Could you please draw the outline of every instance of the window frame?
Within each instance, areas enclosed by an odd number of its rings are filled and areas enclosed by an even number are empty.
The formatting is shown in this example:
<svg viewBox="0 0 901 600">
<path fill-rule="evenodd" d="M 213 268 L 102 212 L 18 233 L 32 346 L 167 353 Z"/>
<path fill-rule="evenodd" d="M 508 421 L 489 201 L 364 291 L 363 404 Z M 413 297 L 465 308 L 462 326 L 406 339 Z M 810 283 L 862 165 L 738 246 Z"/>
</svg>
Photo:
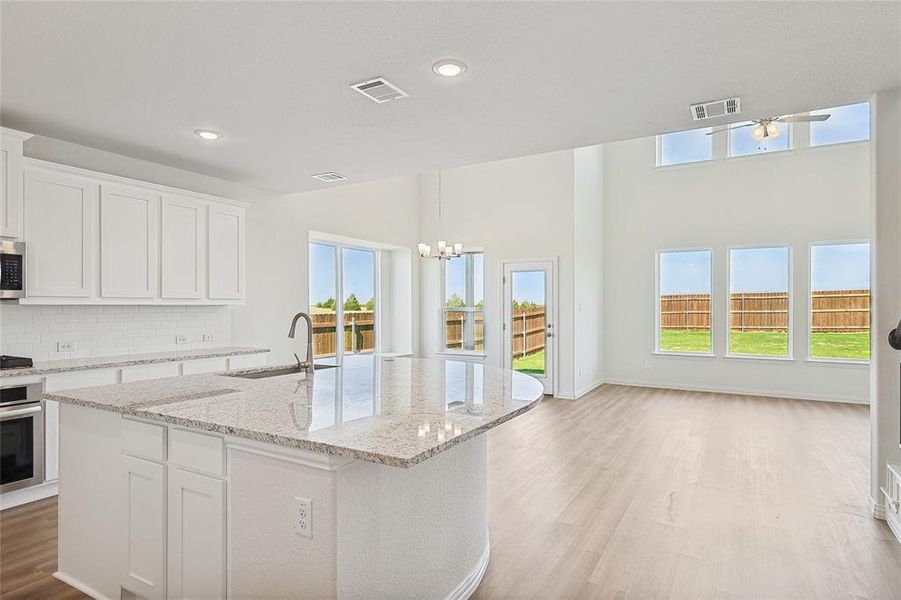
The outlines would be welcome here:
<svg viewBox="0 0 901 600">
<path fill-rule="evenodd" d="M 438 338 L 439 346 L 435 354 L 462 357 L 483 358 L 487 356 L 484 347 L 488 338 L 483 338 L 483 350 L 452 349 L 447 347 L 446 306 L 447 299 L 446 294 L 446 282 L 447 260 L 440 260 L 440 276 L 438 317 L 439 333 Z M 455 309 L 454 312 L 474 313 L 483 312 L 483 332 L 487 332 L 485 325 L 485 294 L 486 272 L 485 253 L 482 248 L 474 247 L 464 249 L 462 256 L 482 254 L 482 271 L 483 307 L 479 309 L 465 306 L 460 309 Z M 467 289 L 465 295 L 469 295 L 468 286 L 470 282 L 466 281 Z M 475 278 L 473 273 L 473 294 Z"/>
<path fill-rule="evenodd" d="M 744 159 L 750 157 L 768 156 L 777 155 L 786 155 L 791 153 L 797 149 L 795 142 L 795 131 L 793 123 L 780 123 L 780 125 L 786 128 L 785 132 L 781 135 L 787 135 L 788 139 L 788 147 L 784 149 L 735 155 L 732 152 L 732 142 L 733 136 L 739 128 L 734 129 L 730 126 L 737 123 L 729 123 L 730 128 L 725 130 L 726 136 L 726 154 L 725 158 L 728 160 L 739 159 Z M 750 136 L 750 127 L 740 128 L 747 131 L 744 132 Z M 745 122 L 741 121 L 739 124 Z"/>
<path fill-rule="evenodd" d="M 792 243 L 762 243 L 758 244 L 740 244 L 726 246 L 726 309 L 725 314 L 726 336 L 726 349 L 725 358 L 771 361 L 795 362 L 793 341 L 794 335 L 794 295 L 793 291 L 794 285 L 794 271 L 793 267 L 794 253 Z M 787 310 L 787 354 L 783 356 L 779 355 L 772 355 L 733 353 L 731 349 L 731 297 L 732 265 L 731 254 L 732 250 L 766 249 L 770 248 L 787 248 L 788 252 L 787 261 L 787 291 L 788 295 Z"/>
<path fill-rule="evenodd" d="M 655 250 L 655 302 L 654 351 L 654 355 L 667 356 L 715 357 L 716 353 L 714 332 L 715 326 L 715 319 L 716 295 L 715 291 L 716 273 L 715 269 L 716 263 L 715 252 L 712 247 L 685 247 L 681 248 L 669 248 Z M 710 352 L 675 351 L 661 350 L 660 345 L 660 259 L 662 254 L 682 252 L 701 252 L 703 251 L 710 252 Z"/>
<path fill-rule="evenodd" d="M 820 241 L 813 241 L 808 244 L 807 265 L 807 313 L 806 342 L 807 351 L 806 362 L 817 363 L 836 364 L 859 365 L 868 366 L 872 359 L 872 338 L 870 348 L 870 358 L 866 359 L 813 357 L 811 350 L 812 339 L 813 301 L 813 271 L 812 251 L 815 246 L 828 246 L 862 244 L 868 244 L 870 266 L 872 270 L 872 242 L 868 239 L 846 239 L 844 240 Z M 871 328 L 872 326 L 872 280 L 869 287 L 871 302 L 870 308 Z M 865 140 L 825 145 L 830 146 L 852 143 L 858 143 Z"/>
<path fill-rule="evenodd" d="M 704 130 L 713 130 L 713 126 L 708 126 L 664 133 L 655 135 L 655 155 L 654 168 L 663 169 L 703 164 L 715 161 L 717 157 L 716 154 L 716 140 L 717 134 L 709 135 L 711 152 L 710 158 L 669 164 L 661 164 L 662 150 L 662 137 L 669 134 L 680 133 L 687 131 Z"/>
<path fill-rule="evenodd" d="M 866 139 L 850 140 L 825 144 L 818 144 L 814 145 L 812 142 L 813 130 L 813 122 L 808 123 L 807 132 L 807 148 L 814 150 L 818 150 L 823 148 L 844 147 L 849 145 L 869 143 L 871 141 L 873 132 L 872 125 L 872 113 L 869 100 L 864 101 L 824 108 L 815 109 L 804 114 L 810 115 L 818 111 L 828 111 L 838 108 L 842 108 L 859 104 L 868 104 L 869 126 Z"/>
</svg>

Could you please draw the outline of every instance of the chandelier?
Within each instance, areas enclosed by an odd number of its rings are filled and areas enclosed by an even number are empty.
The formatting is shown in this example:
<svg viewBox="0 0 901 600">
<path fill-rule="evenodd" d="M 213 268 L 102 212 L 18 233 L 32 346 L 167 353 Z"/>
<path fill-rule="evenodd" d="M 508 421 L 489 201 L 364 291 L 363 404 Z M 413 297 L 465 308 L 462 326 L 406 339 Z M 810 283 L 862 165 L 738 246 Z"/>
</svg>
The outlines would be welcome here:
<svg viewBox="0 0 901 600">
<path fill-rule="evenodd" d="M 435 258 L 439 260 L 450 260 L 463 254 L 463 244 L 458 242 L 449 242 L 445 240 L 437 240 L 436 250 L 433 254 L 433 249 L 431 244 L 424 242 L 418 242 L 418 250 L 421 258 Z M 438 228 L 440 233 L 441 228 L 442 212 L 442 174 L 440 170 L 438 172 L 438 192 L 437 196 L 438 206 Z"/>
</svg>

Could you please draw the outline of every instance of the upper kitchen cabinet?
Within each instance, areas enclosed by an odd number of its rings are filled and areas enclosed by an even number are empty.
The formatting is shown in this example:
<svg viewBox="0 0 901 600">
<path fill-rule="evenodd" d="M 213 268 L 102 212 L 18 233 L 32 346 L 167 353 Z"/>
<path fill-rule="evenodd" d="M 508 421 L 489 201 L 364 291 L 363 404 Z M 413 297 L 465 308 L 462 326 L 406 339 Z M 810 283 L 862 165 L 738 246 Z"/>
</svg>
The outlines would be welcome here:
<svg viewBox="0 0 901 600">
<path fill-rule="evenodd" d="M 40 169 L 26 169 L 25 175 L 26 296 L 86 298 L 94 294 L 94 259 L 96 252 L 97 209 L 99 185 L 90 179 L 63 173 Z"/>
<path fill-rule="evenodd" d="M 162 199 L 162 299 L 199 299 L 204 297 L 205 253 L 205 236 L 207 228 L 207 204 L 198 200 L 180 195 L 166 194 Z"/>
<path fill-rule="evenodd" d="M 244 289 L 245 226 L 244 221 L 244 209 L 232 206 L 210 204 L 208 220 L 208 238 L 209 298 L 214 299 L 243 299 L 245 294 Z"/>
<path fill-rule="evenodd" d="M 7 238 L 20 239 L 23 234 L 23 199 L 22 178 L 23 156 L 23 142 L 33 136 L 29 134 L 5 128 L 0 128 L 0 237 Z"/>
<path fill-rule="evenodd" d="M 159 194 L 147 189 L 118 185 L 100 184 L 100 236 L 101 298 L 152 298 L 156 296 L 159 278 L 158 261 L 158 242 Z"/>
</svg>

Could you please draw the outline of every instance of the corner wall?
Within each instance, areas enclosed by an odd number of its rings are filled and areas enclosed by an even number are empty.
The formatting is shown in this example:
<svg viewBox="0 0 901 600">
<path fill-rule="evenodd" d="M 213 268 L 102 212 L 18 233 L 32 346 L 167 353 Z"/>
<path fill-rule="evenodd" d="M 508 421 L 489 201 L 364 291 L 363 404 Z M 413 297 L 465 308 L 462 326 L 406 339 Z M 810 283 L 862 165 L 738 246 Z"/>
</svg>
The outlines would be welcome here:
<svg viewBox="0 0 901 600">
<path fill-rule="evenodd" d="M 815 241 L 861 240 L 870 237 L 869 182 L 869 150 L 866 142 L 726 159 L 724 133 L 715 140 L 718 158 L 711 162 L 655 168 L 655 138 L 645 138 L 604 145 L 604 270 L 605 374 L 607 382 L 866 403 L 868 395 L 868 366 L 807 362 L 808 244 Z M 793 361 L 726 358 L 727 249 L 730 244 L 792 244 Z M 655 254 L 658 249 L 713 248 L 713 313 L 715 358 L 655 355 Z M 798 146 L 806 145 L 807 129 L 798 126 L 794 136 Z"/>
</svg>

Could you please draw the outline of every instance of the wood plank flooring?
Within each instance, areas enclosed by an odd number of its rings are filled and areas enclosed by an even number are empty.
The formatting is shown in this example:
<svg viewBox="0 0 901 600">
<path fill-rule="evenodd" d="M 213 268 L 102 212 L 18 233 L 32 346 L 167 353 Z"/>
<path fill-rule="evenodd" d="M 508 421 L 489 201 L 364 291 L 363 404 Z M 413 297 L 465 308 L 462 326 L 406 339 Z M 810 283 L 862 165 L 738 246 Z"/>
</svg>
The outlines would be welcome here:
<svg viewBox="0 0 901 600">
<path fill-rule="evenodd" d="M 492 560 L 475 598 L 580 598 L 793 599 L 901 599 L 901 547 L 883 522 L 872 519 L 868 509 L 868 409 L 864 406 L 605 385 L 577 402 L 549 399 L 531 412 L 489 433 L 489 492 Z"/>
<path fill-rule="evenodd" d="M 523 598 L 702 599 L 901 599 L 901 547 L 883 522 L 870 518 L 867 505 L 868 473 L 868 408 L 861 406 L 613 386 L 606 386 L 577 402 L 549 399 L 529 413 L 489 433 L 489 492 L 492 554 L 488 571 L 475 599 Z M 56 500 L 49 499 L 0 513 L 0 598 L 84 598 L 79 592 L 51 577 L 56 567 Z"/>
</svg>

